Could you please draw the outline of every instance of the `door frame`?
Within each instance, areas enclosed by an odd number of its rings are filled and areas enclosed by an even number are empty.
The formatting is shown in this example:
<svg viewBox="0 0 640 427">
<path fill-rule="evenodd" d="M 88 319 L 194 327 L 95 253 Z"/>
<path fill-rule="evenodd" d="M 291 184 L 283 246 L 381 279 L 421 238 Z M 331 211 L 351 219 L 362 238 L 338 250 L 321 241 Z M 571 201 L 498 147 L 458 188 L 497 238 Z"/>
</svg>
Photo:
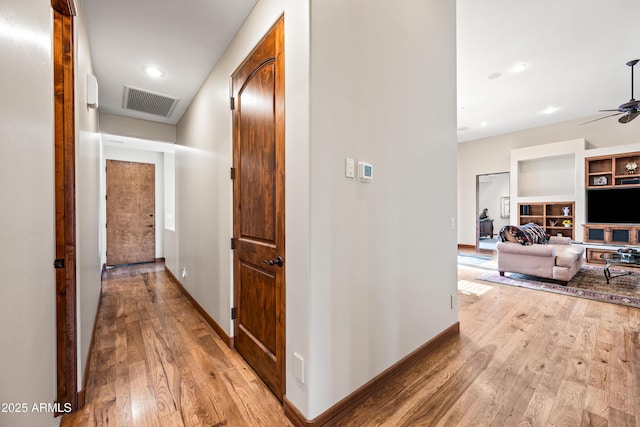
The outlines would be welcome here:
<svg viewBox="0 0 640 427">
<path fill-rule="evenodd" d="M 507 174 L 506 175 L 510 176 L 510 171 L 504 172 L 497 172 L 481 174 L 476 175 L 476 179 L 475 212 L 475 243 L 476 251 L 480 250 L 479 225 L 478 220 L 480 213 L 480 193 L 479 195 L 480 187 L 480 183 L 481 177 Z M 509 189 L 509 196 L 511 192 L 511 187 Z M 494 230 L 497 236 L 499 229 L 498 231 Z M 509 187 L 511 183 L 509 182 Z"/>
<path fill-rule="evenodd" d="M 56 243 L 55 247 L 56 289 L 56 377 L 57 388 L 56 402 L 62 405 L 70 404 L 72 412 L 84 403 L 78 399 L 76 292 L 76 225 L 75 158 L 75 51 L 74 28 L 75 5 L 73 0 L 50 0 L 53 11 L 53 36 L 54 123 L 55 195 L 55 229 Z"/>
</svg>

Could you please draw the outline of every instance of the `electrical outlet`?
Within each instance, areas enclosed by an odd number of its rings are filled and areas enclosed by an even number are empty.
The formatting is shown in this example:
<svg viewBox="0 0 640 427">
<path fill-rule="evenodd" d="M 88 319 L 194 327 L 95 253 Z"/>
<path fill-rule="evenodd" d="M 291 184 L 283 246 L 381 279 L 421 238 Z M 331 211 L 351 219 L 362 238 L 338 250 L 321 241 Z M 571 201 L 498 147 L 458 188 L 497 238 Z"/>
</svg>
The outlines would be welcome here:
<svg viewBox="0 0 640 427">
<path fill-rule="evenodd" d="M 183 267 L 181 274 L 182 279 L 185 279 L 187 275 L 187 272 L 186 267 Z"/>
<path fill-rule="evenodd" d="M 305 383 L 304 370 L 304 360 L 302 356 L 294 352 L 293 356 L 292 366 L 293 364 L 293 373 L 295 378 L 303 384 Z"/>
</svg>

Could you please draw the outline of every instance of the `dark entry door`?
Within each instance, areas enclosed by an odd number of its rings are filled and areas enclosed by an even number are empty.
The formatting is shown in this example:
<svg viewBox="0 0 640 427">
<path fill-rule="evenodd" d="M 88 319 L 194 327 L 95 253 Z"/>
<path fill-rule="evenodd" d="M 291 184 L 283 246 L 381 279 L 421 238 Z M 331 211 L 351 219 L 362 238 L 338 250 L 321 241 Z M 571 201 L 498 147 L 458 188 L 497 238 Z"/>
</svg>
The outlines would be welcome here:
<svg viewBox="0 0 640 427">
<path fill-rule="evenodd" d="M 285 289 L 284 244 L 285 239 L 284 218 L 284 92 L 283 20 L 281 18 L 233 75 L 232 80 L 235 107 L 233 115 L 234 131 L 234 237 L 235 241 L 234 260 L 234 294 L 236 309 L 234 328 L 235 347 L 265 382 L 278 399 L 282 400 L 285 389 Z"/>
</svg>

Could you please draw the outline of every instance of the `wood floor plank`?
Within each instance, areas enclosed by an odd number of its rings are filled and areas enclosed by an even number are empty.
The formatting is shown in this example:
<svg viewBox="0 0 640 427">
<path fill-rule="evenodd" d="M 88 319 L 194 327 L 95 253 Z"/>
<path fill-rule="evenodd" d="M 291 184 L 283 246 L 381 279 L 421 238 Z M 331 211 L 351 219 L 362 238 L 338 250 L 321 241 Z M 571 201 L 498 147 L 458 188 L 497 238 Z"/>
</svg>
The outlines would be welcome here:
<svg viewBox="0 0 640 427">
<path fill-rule="evenodd" d="M 600 388 L 587 385 L 586 396 L 584 410 L 588 412 L 589 416 L 593 415 L 597 415 L 598 417 L 607 421 L 609 417 L 609 403 L 608 392 Z M 583 417 L 584 419 L 584 412 Z"/>
<path fill-rule="evenodd" d="M 130 393 L 131 397 L 132 413 L 132 419 L 133 425 L 155 426 L 160 426 L 160 422 L 158 416 L 158 412 L 155 399 L 149 388 L 147 371 L 145 361 L 139 361 L 129 362 Z"/>
</svg>

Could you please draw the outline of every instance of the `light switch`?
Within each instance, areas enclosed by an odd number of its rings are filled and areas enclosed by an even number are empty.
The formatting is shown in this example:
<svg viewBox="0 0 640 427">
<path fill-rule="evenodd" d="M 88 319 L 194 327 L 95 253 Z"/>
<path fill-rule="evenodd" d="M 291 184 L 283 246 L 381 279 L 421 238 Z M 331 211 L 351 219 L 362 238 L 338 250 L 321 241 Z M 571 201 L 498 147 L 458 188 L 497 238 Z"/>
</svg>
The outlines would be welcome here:
<svg viewBox="0 0 640 427">
<path fill-rule="evenodd" d="M 354 159 L 348 158 L 346 158 L 345 165 L 345 176 L 349 178 L 354 178 L 355 176 L 355 163 Z"/>
</svg>

